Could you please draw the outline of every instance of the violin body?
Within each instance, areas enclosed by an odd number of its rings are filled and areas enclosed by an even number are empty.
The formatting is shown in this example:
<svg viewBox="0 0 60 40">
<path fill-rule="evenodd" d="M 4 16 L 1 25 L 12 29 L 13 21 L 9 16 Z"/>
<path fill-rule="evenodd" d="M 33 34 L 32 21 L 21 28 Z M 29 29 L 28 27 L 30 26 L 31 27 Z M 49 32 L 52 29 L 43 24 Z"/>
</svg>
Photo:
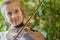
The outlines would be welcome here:
<svg viewBox="0 0 60 40">
<path fill-rule="evenodd" d="M 33 37 L 31 38 L 34 38 L 34 40 L 45 40 L 44 36 L 39 32 L 37 31 L 32 31 L 29 29 L 26 30 L 28 33 L 29 34 Z"/>
</svg>

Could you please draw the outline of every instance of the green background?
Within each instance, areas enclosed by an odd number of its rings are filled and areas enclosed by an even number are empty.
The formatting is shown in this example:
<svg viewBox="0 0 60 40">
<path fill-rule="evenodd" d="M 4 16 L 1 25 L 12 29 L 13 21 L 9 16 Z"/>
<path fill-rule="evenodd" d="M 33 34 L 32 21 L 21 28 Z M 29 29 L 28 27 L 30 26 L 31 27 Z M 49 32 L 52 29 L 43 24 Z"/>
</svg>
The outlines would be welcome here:
<svg viewBox="0 0 60 40">
<path fill-rule="evenodd" d="M 60 0 L 45 0 L 44 4 L 42 4 L 44 5 L 40 7 L 37 13 L 30 22 L 29 25 L 30 23 L 31 28 L 39 31 L 44 35 L 46 40 L 60 40 Z M 22 4 L 24 5 L 25 9 L 27 12 L 28 16 L 31 16 L 34 11 L 37 7 L 42 1 L 43 0 L 21 0 Z M 0 11 L 0 32 L 9 30 L 9 24 L 7 23 L 5 23 L 4 19 L 1 13 L 1 10 Z M 0 0 L 0 4 L 3 2 L 2 1 L 2 0 Z M 1 5 L 0 5 L 0 9 L 1 9 Z M 33 20 L 33 21 L 32 22 L 32 20 Z"/>
</svg>

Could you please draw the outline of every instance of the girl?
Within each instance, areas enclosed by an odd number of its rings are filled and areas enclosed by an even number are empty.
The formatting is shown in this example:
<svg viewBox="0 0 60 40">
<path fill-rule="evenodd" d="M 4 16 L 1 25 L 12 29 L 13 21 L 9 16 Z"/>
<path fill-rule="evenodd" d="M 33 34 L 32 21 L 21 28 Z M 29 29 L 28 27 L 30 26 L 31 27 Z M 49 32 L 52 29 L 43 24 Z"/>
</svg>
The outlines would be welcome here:
<svg viewBox="0 0 60 40">
<path fill-rule="evenodd" d="M 11 28 L 8 32 L 6 36 L 7 38 L 7 40 L 14 40 L 14 39 L 17 34 L 19 30 L 20 29 L 21 29 L 24 24 L 24 19 L 27 19 L 26 15 L 27 15 L 24 9 L 23 8 L 22 4 L 18 1 L 16 0 L 4 0 L 2 4 L 2 13 L 6 21 L 11 24 Z M 16 39 L 17 40 L 44 40 L 44 39 L 43 35 L 39 32 L 35 31 L 32 31 L 29 27 L 25 27 L 23 31 L 21 33 Z"/>
</svg>

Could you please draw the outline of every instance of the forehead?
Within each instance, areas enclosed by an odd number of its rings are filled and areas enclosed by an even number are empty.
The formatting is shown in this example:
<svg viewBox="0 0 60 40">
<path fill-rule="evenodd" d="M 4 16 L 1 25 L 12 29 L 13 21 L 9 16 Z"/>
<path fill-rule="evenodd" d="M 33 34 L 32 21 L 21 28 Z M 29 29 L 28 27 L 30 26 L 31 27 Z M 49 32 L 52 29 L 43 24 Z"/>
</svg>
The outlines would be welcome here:
<svg viewBox="0 0 60 40">
<path fill-rule="evenodd" d="M 5 7 L 5 10 L 10 11 L 12 11 L 16 9 L 20 9 L 20 7 L 19 3 L 15 2 L 7 4 L 3 7 Z"/>
</svg>

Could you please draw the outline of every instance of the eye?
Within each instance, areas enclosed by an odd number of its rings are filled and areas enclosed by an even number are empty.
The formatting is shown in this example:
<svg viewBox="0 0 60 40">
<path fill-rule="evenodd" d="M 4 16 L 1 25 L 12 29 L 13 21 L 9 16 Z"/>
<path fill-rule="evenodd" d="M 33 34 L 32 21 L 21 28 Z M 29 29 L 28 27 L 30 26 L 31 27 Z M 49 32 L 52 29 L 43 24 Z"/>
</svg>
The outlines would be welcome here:
<svg viewBox="0 0 60 40">
<path fill-rule="evenodd" d="M 20 10 L 15 10 L 15 13 L 18 13 L 19 11 Z"/>
<path fill-rule="evenodd" d="M 11 16 L 13 14 L 10 12 L 8 12 L 8 15 Z"/>
</svg>

